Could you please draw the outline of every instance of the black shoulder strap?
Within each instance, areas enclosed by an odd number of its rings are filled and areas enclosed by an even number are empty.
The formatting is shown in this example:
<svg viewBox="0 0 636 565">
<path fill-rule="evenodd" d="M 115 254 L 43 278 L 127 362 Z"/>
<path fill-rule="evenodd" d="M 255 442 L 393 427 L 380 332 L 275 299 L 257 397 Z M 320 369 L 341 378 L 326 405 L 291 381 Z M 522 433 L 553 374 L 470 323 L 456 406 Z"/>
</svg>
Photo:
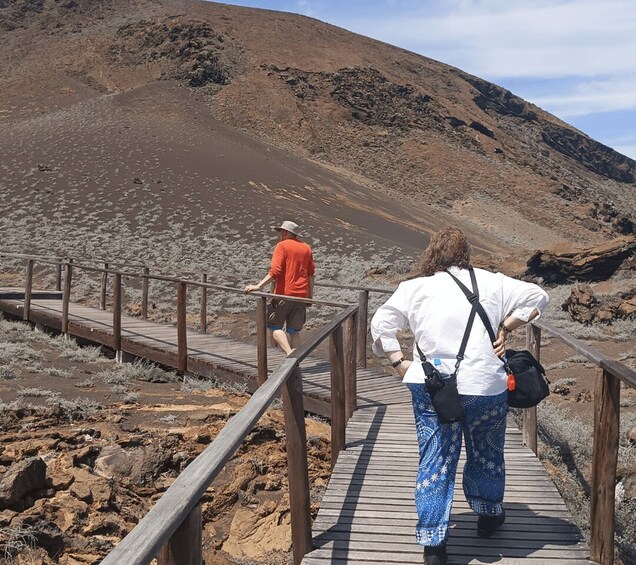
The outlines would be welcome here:
<svg viewBox="0 0 636 565">
<path fill-rule="evenodd" d="M 465 331 L 462 340 L 459 351 L 456 357 L 456 363 L 453 375 L 457 375 L 460 364 L 464 357 L 464 354 L 470 334 L 479 305 L 479 301 L 478 290 L 476 284 L 476 280 L 473 280 L 473 287 L 475 291 L 471 293 L 465 286 L 464 288 L 474 297 L 471 301 L 472 306 Z M 426 358 L 416 341 L 416 346 L 422 363 L 426 362 Z"/>
<path fill-rule="evenodd" d="M 473 288 L 473 293 L 456 277 L 449 271 L 446 271 L 458 285 L 474 308 L 476 307 L 477 312 L 482 320 L 492 342 L 496 341 L 496 336 L 491 323 L 485 310 L 479 302 L 479 298 L 475 274 L 473 268 L 469 266 L 469 271 Z"/>
</svg>

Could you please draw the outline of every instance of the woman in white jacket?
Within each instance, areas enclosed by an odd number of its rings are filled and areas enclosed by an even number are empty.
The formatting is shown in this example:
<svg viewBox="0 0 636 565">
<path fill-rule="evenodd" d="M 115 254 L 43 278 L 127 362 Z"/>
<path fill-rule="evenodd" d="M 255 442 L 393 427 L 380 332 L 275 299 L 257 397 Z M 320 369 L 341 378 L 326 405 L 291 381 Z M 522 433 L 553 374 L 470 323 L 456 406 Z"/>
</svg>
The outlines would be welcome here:
<svg viewBox="0 0 636 565">
<path fill-rule="evenodd" d="M 549 302 L 548 294 L 536 285 L 479 269 L 474 269 L 480 300 L 493 326 L 498 328 L 496 341 L 491 344 L 486 328 L 478 315 L 474 321 L 457 374 L 457 386 L 463 411 L 462 421 L 441 424 L 424 385 L 425 377 L 419 355 L 415 347 L 414 361 L 404 359 L 397 333 L 408 326 L 414 335 L 415 342 L 428 360 L 435 363 L 440 373 L 451 376 L 456 367 L 458 354 L 472 306 L 449 272 L 471 289 L 470 248 L 464 235 L 459 229 L 444 229 L 434 235 L 420 262 L 421 276 L 401 283 L 393 295 L 375 313 L 371 325 L 374 353 L 386 355 L 412 393 L 420 460 L 415 496 L 418 519 L 415 540 L 424 547 L 424 563 L 431 565 L 446 563 L 446 544 L 456 470 L 464 435 L 467 460 L 463 471 L 463 488 L 467 501 L 478 516 L 477 533 L 482 537 L 490 537 L 505 520 L 503 498 L 505 485 L 504 444 L 507 411 L 507 376 L 500 357 L 505 353 L 505 339 L 510 332 L 540 315 Z"/>
</svg>

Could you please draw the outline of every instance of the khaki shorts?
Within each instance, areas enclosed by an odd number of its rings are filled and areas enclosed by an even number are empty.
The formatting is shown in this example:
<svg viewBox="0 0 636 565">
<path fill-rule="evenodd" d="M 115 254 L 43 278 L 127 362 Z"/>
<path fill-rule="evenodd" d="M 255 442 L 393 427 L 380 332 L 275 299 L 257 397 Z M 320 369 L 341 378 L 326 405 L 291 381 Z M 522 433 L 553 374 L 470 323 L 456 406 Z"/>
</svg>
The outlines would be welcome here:
<svg viewBox="0 0 636 565">
<path fill-rule="evenodd" d="M 288 333 L 293 333 L 301 330 L 306 320 L 306 305 L 304 302 L 290 301 L 278 299 L 274 299 L 268 306 L 268 312 L 267 321 L 268 329 L 273 330 L 285 328 Z"/>
</svg>

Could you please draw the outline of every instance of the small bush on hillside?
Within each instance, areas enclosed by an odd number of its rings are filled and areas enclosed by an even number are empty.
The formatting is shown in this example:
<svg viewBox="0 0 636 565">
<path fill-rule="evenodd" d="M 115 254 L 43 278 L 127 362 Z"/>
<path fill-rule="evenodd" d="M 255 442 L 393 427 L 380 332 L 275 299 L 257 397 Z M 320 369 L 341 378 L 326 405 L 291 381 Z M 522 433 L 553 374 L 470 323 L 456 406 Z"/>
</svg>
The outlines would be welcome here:
<svg viewBox="0 0 636 565">
<path fill-rule="evenodd" d="M 0 528 L 0 541 L 4 546 L 4 557 L 3 562 L 7 565 L 11 565 L 16 562 L 13 560 L 19 555 L 23 555 L 29 550 L 36 547 L 37 539 L 33 531 L 30 527 L 20 524 L 13 526 Z"/>
<path fill-rule="evenodd" d="M 100 404 L 90 399 L 78 397 L 72 400 L 69 400 L 61 398 L 49 398 L 48 403 L 53 408 L 59 410 L 62 416 L 72 422 L 76 420 L 80 421 L 89 419 L 95 412 L 101 408 Z"/>
<path fill-rule="evenodd" d="M 83 347 L 78 344 L 75 340 L 64 335 L 60 335 L 53 339 L 55 344 L 61 356 L 75 362 L 89 362 L 106 361 L 108 360 L 102 356 L 101 347 L 87 346 Z"/>
<path fill-rule="evenodd" d="M 178 380 L 176 373 L 170 371 L 165 371 L 156 365 L 150 362 L 142 360 L 138 360 L 133 363 L 126 363 L 119 365 L 116 369 L 121 376 L 127 380 L 137 380 L 156 383 L 171 382 Z"/>
</svg>

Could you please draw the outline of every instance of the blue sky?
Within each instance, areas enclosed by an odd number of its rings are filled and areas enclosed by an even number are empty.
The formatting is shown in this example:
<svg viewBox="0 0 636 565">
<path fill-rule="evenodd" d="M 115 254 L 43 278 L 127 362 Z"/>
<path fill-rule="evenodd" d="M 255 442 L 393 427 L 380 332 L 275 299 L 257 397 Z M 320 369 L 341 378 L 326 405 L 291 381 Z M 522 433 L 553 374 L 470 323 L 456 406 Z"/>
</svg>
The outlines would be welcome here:
<svg viewBox="0 0 636 565">
<path fill-rule="evenodd" d="M 225 1 L 230 4 L 292 12 L 307 15 L 352 31 L 390 43 L 451 65 L 500 85 L 557 116 L 599 141 L 636 160 L 636 1 L 632 0 L 245 0 Z"/>
</svg>

